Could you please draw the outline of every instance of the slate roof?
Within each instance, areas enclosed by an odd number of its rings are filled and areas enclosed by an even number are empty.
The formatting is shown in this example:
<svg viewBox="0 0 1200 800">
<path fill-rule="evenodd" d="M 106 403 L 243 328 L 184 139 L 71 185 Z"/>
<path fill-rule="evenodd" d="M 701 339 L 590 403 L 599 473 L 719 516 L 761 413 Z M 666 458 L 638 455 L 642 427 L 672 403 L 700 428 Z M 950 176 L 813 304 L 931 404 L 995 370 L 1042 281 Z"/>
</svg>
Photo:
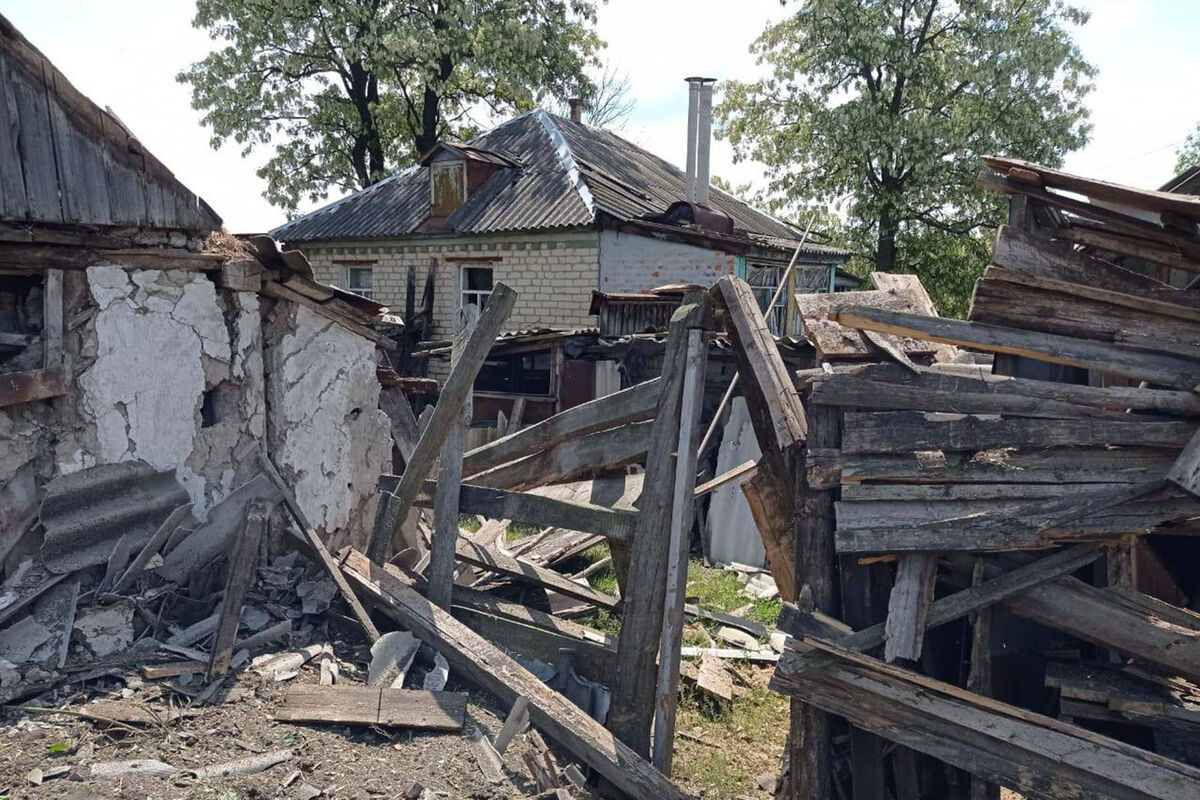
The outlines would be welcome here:
<svg viewBox="0 0 1200 800">
<path fill-rule="evenodd" d="M 519 165 L 500 169 L 447 219 L 448 233 L 467 234 L 549 230 L 593 225 L 602 214 L 622 223 L 661 213 L 686 195 L 686 176 L 679 168 L 610 132 L 574 122 L 539 109 L 512 119 L 467 143 L 472 148 L 493 152 Z M 288 242 L 327 240 L 395 238 L 414 234 L 429 214 L 429 168 L 415 165 L 355 194 L 286 223 L 270 232 L 273 237 Z M 757 242 L 769 247 L 801 238 L 795 229 L 714 188 L 709 205 L 729 216 L 740 234 L 757 234 Z M 808 252 L 849 255 L 843 251 L 814 244 L 804 247 Z"/>
</svg>

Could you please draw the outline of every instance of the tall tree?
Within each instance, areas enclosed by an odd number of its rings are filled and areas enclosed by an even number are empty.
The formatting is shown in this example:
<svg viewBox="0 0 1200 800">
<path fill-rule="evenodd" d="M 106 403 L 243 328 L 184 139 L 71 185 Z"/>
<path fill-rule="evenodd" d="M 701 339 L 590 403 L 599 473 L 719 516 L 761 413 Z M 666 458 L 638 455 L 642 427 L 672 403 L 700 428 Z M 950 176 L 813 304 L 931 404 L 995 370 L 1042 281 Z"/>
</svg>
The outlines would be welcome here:
<svg viewBox="0 0 1200 800">
<path fill-rule="evenodd" d="M 771 71 L 763 81 L 727 83 L 718 111 L 719 133 L 732 140 L 737 158 L 756 158 L 770 167 L 769 194 L 778 210 L 794 210 L 807 205 L 838 206 L 847 219 L 845 240 L 877 270 L 914 272 L 921 276 L 945 313 L 963 313 L 974 275 L 980 270 L 981 230 L 999 219 L 999 203 L 982 195 L 975 182 L 981 154 L 1004 153 L 1057 166 L 1064 153 L 1085 143 L 1090 132 L 1084 100 L 1094 71 L 1071 38 L 1069 26 L 1085 24 L 1088 14 L 1059 0 L 807 0 L 788 18 L 767 28 L 752 48 Z"/>
<path fill-rule="evenodd" d="M 1176 172 L 1182 172 L 1194 166 L 1200 166 L 1200 124 L 1185 139 L 1180 150 L 1176 152 L 1177 157 Z"/>
<path fill-rule="evenodd" d="M 466 137 L 476 132 L 471 115 L 482 111 L 499 114 L 525 110 L 546 99 L 561 99 L 591 88 L 585 73 L 600 43 L 594 33 L 595 5 L 592 0 L 223 0 L 198 0 L 193 26 L 206 29 L 222 46 L 177 76 L 192 87 L 192 101 L 212 130 L 214 148 L 232 139 L 248 151 L 268 146 L 273 154 L 258 174 L 267 181 L 266 199 L 293 212 L 302 198 L 319 201 L 331 190 L 348 191 L 369 186 L 446 137 Z"/>
</svg>

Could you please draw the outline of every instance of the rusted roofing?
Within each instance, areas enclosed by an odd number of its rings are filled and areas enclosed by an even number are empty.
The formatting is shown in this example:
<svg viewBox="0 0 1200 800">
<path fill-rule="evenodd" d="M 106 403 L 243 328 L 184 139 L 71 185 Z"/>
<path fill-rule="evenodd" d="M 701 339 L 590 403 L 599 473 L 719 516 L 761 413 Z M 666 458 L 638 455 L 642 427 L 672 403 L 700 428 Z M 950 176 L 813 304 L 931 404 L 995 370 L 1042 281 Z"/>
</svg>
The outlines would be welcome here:
<svg viewBox="0 0 1200 800">
<path fill-rule="evenodd" d="M 544 230 L 592 225 L 603 216 L 622 223 L 661 213 L 686 195 L 686 177 L 682 170 L 611 132 L 574 122 L 539 109 L 517 117 L 457 148 L 487 155 L 493 163 L 507 162 L 478 190 L 446 220 L 448 233 L 468 234 Z M 414 234 L 429 215 L 429 168 L 418 165 L 392 176 L 378 184 L 276 228 L 271 235 L 289 242 L 327 240 L 396 238 Z M 795 242 L 800 236 L 795 229 L 714 188 L 711 194 L 711 206 L 733 219 L 738 233 L 765 236 L 757 245 L 778 248 L 780 241 Z M 806 245 L 806 253 L 829 255 L 845 252 L 819 245 Z"/>
</svg>

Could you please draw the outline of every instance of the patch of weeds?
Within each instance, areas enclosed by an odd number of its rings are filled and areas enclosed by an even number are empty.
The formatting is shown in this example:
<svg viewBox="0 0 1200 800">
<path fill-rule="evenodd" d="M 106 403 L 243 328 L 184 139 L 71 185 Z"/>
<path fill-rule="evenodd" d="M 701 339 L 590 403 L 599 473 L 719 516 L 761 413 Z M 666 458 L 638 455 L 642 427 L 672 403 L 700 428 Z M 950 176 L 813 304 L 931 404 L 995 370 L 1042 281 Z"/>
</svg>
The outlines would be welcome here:
<svg viewBox="0 0 1200 800">
<path fill-rule="evenodd" d="M 475 515 L 460 515 L 459 523 L 459 527 L 464 530 L 474 533 L 481 529 L 482 523 L 479 517 Z"/>
<path fill-rule="evenodd" d="M 505 534 L 505 542 L 515 542 L 533 535 L 537 534 L 542 530 L 539 527 L 522 523 L 513 522 L 509 524 Z"/>
<path fill-rule="evenodd" d="M 705 647 L 710 646 L 711 639 L 705 636 L 698 625 L 689 625 L 684 627 L 682 634 L 682 646 L 688 646 Z"/>
<path fill-rule="evenodd" d="M 706 567 L 697 558 L 689 562 L 687 590 L 688 597 L 695 597 L 703 608 L 714 611 L 729 612 L 741 607 L 750 602 L 750 598 L 744 593 L 735 571 Z"/>
<path fill-rule="evenodd" d="M 598 591 L 611 595 L 616 593 L 618 586 L 617 577 L 614 569 L 611 565 L 598 570 L 588 577 L 588 581 L 591 586 Z"/>
<path fill-rule="evenodd" d="M 747 615 L 749 619 L 759 622 L 773 628 L 777 626 L 778 620 L 782 607 L 781 599 L 775 598 L 773 599 L 761 599 L 755 601 L 752 609 Z"/>
<path fill-rule="evenodd" d="M 621 625 L 620 617 L 604 609 L 598 609 L 576 619 L 578 623 L 612 636 L 619 636 Z"/>
<path fill-rule="evenodd" d="M 51 757 L 61 755 L 65 755 L 71 753 L 73 749 L 73 745 L 68 742 L 59 741 L 51 744 L 46 748 L 45 753 L 46 757 Z"/>
</svg>

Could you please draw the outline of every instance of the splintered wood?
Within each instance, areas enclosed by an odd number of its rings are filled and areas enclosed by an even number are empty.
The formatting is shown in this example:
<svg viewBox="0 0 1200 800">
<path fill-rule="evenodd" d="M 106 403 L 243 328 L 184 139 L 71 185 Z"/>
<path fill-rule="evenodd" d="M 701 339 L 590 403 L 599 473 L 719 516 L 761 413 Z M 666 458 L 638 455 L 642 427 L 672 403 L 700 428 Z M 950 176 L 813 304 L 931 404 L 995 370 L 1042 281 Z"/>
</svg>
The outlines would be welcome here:
<svg viewBox="0 0 1200 800">
<path fill-rule="evenodd" d="M 807 337 L 825 362 L 802 372 L 810 421 L 831 413 L 840 436 L 810 441 L 799 477 L 803 501 L 797 546 L 810 554 L 796 606 L 786 606 L 778 624 L 792 636 L 771 685 L 793 698 L 788 798 L 965 796 L 994 799 L 1002 786 L 1030 797 L 1177 798 L 1200 796 L 1200 689 L 1200 615 L 1159 598 L 1187 598 L 1200 543 L 1200 292 L 1189 286 L 1200 267 L 1200 198 L 1122 187 L 1011 159 L 986 158 L 983 186 L 1010 195 L 1010 225 L 1001 227 L 966 320 L 941 319 L 913 280 L 874 275 L 876 290 L 803 298 L 799 304 Z M 849 754 L 837 753 L 819 712 L 841 716 L 851 723 Z M 971 785 L 955 787 L 929 766 L 934 759 L 972 773 Z M 843 597 L 842 620 L 816 592 L 839 578 Z M 1138 748 L 1088 729 L 1098 722 L 1138 743 Z M 813 537 L 842 555 L 824 562 Z M 1056 691 L 1048 707 L 1042 684 Z"/>
</svg>

